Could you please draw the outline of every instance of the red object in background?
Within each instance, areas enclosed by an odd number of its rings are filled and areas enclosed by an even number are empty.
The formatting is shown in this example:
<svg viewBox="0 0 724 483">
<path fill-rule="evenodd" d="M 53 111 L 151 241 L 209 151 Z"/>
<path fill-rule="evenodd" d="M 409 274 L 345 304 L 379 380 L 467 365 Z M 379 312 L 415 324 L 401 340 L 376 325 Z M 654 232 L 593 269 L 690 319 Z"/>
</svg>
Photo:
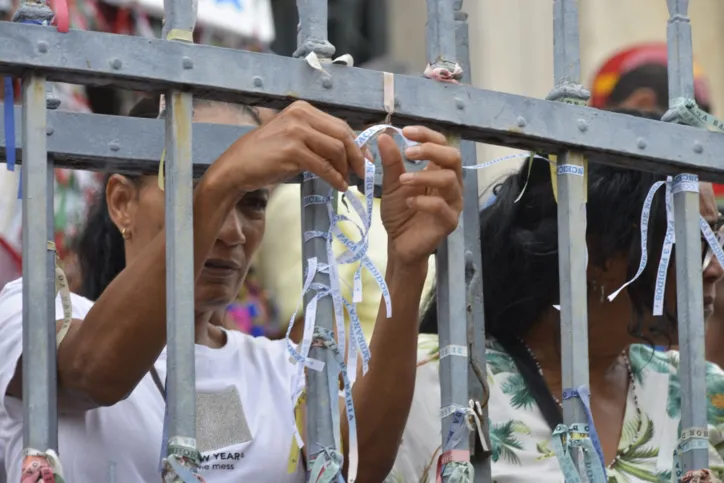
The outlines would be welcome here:
<svg viewBox="0 0 724 483">
<path fill-rule="evenodd" d="M 720 184 L 713 184 L 713 189 L 717 204 L 717 206 L 722 207 L 724 207 L 724 185 Z"/>
<path fill-rule="evenodd" d="M 646 65 L 667 65 L 667 44 L 660 42 L 653 42 L 636 45 L 620 51 L 608 58 L 596 73 L 591 84 L 591 97 L 590 106 L 605 110 L 610 95 L 621 76 L 639 67 Z M 701 67 L 694 59 L 693 70 L 696 98 L 701 103 L 710 104 L 711 96 L 709 84 Z"/>
<path fill-rule="evenodd" d="M 55 16 L 52 22 L 52 24 L 57 26 L 57 30 L 62 33 L 67 33 L 69 29 L 69 14 L 68 5 L 66 0 L 51 0 L 50 7 L 54 12 Z"/>
</svg>

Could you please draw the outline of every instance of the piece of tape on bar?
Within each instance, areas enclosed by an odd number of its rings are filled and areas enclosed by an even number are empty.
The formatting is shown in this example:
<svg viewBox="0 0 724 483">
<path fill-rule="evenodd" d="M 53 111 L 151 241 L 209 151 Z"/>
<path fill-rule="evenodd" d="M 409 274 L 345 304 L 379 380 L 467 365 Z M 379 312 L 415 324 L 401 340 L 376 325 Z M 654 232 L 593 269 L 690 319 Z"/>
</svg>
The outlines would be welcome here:
<svg viewBox="0 0 724 483">
<path fill-rule="evenodd" d="M 682 455 L 693 450 L 709 450 L 709 433 L 707 428 L 692 427 L 682 430 L 680 438 L 676 447 L 673 453 L 673 466 L 671 474 L 671 483 L 678 483 L 682 481 L 684 476 Z"/>
<path fill-rule="evenodd" d="M 181 41 L 186 42 L 193 43 L 193 31 L 181 29 L 170 29 L 166 36 L 166 40 L 175 41 Z"/>
<path fill-rule="evenodd" d="M 588 162 L 586 158 L 582 156 L 582 164 L 558 164 L 558 155 L 549 154 L 550 164 L 551 183 L 555 201 L 558 203 L 558 187 L 557 183 L 558 175 L 568 175 L 583 177 L 583 193 L 584 203 L 587 203 L 588 171 Z"/>
<path fill-rule="evenodd" d="M 394 74 L 387 72 L 383 72 L 383 107 L 386 114 L 384 124 L 391 124 L 391 119 L 395 109 L 395 97 Z"/>
</svg>

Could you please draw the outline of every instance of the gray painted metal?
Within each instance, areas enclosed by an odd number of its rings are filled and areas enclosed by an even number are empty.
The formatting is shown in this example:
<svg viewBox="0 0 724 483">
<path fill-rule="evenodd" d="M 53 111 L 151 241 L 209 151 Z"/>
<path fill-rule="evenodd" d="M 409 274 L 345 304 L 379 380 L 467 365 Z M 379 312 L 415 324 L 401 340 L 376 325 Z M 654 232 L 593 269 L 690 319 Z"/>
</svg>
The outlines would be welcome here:
<svg viewBox="0 0 724 483">
<path fill-rule="evenodd" d="M 86 85 L 99 84 L 162 92 L 171 87 L 188 88 L 195 96 L 281 107 L 296 99 L 304 99 L 348 120 L 356 127 L 384 119 L 382 73 L 336 65 L 325 67 L 331 74 L 331 84 L 301 60 L 242 51 L 93 32 L 74 31 L 64 34 L 30 25 L 0 24 L 0 54 L 0 74 L 18 74 L 30 70 L 47 73 L 49 79 Z M 622 155 L 603 158 L 597 161 L 624 166 L 635 165 L 645 170 L 674 173 L 693 170 L 684 166 L 700 166 L 695 170 L 708 180 L 715 180 L 719 153 L 724 152 L 724 135 L 683 126 L 663 125 L 659 122 L 575 106 L 484 90 L 469 86 L 432 83 L 418 77 L 399 75 L 395 80 L 397 105 L 394 118 L 396 125 L 422 124 L 458 134 L 465 139 L 520 148 L 549 150 L 574 149 L 589 155 L 593 153 Z M 113 52 L 121 62 L 118 71 L 112 68 L 108 52 Z M 222 65 L 225 76 L 214 75 Z M 664 160 L 670 167 L 656 167 Z"/>
<path fill-rule="evenodd" d="M 195 333 L 194 305 L 195 291 L 193 233 L 193 186 L 192 163 L 192 94 L 176 90 L 168 90 L 165 95 L 165 205 L 167 350 L 168 354 L 166 379 L 168 426 L 167 454 L 172 455 L 178 451 L 195 450 L 196 422 Z M 195 25 L 197 1 L 193 0 L 164 0 L 164 10 L 165 20 L 162 37 L 177 42 L 187 42 L 180 36 L 191 37 Z M 175 58 L 179 62 L 183 63 L 183 59 Z"/>
<path fill-rule="evenodd" d="M 154 173 L 162 150 L 160 121 L 55 112 L 47 113 L 51 123 L 46 127 L 46 79 L 90 85 L 104 85 L 167 92 L 166 159 L 168 164 L 167 191 L 169 349 L 193 358 L 193 330 L 180 317 L 188 318 L 192 289 L 188 262 L 192 257 L 191 174 L 198 174 L 244 130 L 227 126 L 191 125 L 191 96 L 281 107 L 300 97 L 350 121 L 355 127 L 384 117 L 382 73 L 333 65 L 326 66 L 331 76 L 320 75 L 302 60 L 174 42 L 80 31 L 58 34 L 54 29 L 0 22 L 0 74 L 24 75 L 22 136 L 24 212 L 23 217 L 24 351 L 37 356 L 24 358 L 24 445 L 42 450 L 55 446 L 55 336 L 48 316 L 55 305 L 48 293 L 54 279 L 46 246 L 52 214 L 52 166 Z M 435 82 L 410 76 L 396 76 L 395 125 L 421 123 L 470 140 L 562 153 L 558 162 L 582 165 L 584 155 L 589 161 L 666 173 L 697 172 L 706 180 L 724 181 L 719 157 L 724 150 L 724 138 L 721 134 L 553 102 Z M 466 204 L 462 223 L 438 251 L 438 293 L 441 347 L 448 344 L 465 345 L 484 364 L 482 290 L 474 277 L 481 277 L 477 228 L 477 187 L 470 173 L 465 178 Z M 675 195 L 679 329 L 681 349 L 682 427 L 706 426 L 703 350 L 703 319 L 697 194 L 683 193 Z M 568 388 L 588 383 L 587 354 L 585 285 L 572 283 L 585 277 L 585 219 L 584 186 L 577 177 L 558 176 L 563 382 Z M 333 423 L 338 401 L 327 389 L 337 381 L 331 353 L 314 346 L 311 356 L 327 362 L 325 371 L 308 375 L 308 448 L 312 456 L 321 446 L 334 448 L 338 427 Z M 433 65 L 449 65 L 457 56 L 467 62 L 467 33 L 460 1 L 428 0 L 428 57 Z M 581 94 L 576 0 L 554 0 L 555 62 L 556 85 Z M 693 96 L 691 37 L 686 0 L 668 0 L 671 17 L 668 28 L 671 100 Z M 323 60 L 335 53 L 326 32 L 327 9 L 325 0 L 298 1 L 301 24 L 297 58 L 315 51 Z M 179 388 L 193 385 L 193 364 L 169 366 L 169 402 L 175 412 L 169 435 L 194 436 L 194 402 Z M 471 397 L 481 397 L 466 364 L 454 356 L 441 359 L 443 405 L 467 405 L 468 383 L 474 388 Z M 192 0 L 166 0 L 167 29 L 193 30 Z M 304 230 L 327 230 L 329 221 L 324 207 L 314 206 L 302 208 Z M 326 262 L 325 240 L 314 239 L 304 244 L 304 258 L 316 256 L 320 263 Z M 333 328 L 332 301 L 327 297 L 319 303 L 318 326 Z M 707 452 L 694 450 L 684 456 L 685 470 L 707 467 Z M 584 421 L 580 405 L 564 402 L 566 423 Z M 327 194 L 329 187 L 317 180 L 302 185 L 302 194 Z M 475 457 L 476 469 L 483 469 L 476 481 L 489 481 L 489 461 Z M 475 163 L 474 146 L 460 144 L 466 164 Z M 317 282 L 328 283 L 327 275 L 317 275 Z M 192 130 L 199 146 L 192 150 Z M 84 143 L 77 142 L 77 132 L 84 134 Z M 215 75 L 221 65 L 226 75 Z M 457 449 L 467 449 L 467 438 Z"/>
<path fill-rule="evenodd" d="M 681 392 L 681 429 L 707 428 L 707 401 L 705 371 L 705 329 L 703 307 L 703 289 L 701 257 L 701 236 L 699 224 L 699 193 L 683 191 L 674 194 L 674 203 L 676 254 L 677 306 L 680 361 L 679 372 Z M 678 98 L 694 99 L 693 63 L 691 25 L 688 16 L 688 0 L 667 0 L 670 16 L 667 28 L 670 107 L 674 106 Z M 708 449 L 691 449 L 680 456 L 684 472 L 709 467 Z"/>
<path fill-rule="evenodd" d="M 580 281 L 587 280 L 586 267 L 586 206 L 584 201 L 585 177 L 566 174 L 557 174 L 558 216 L 558 246 L 560 283 L 561 365 L 563 389 L 578 388 L 589 383 L 589 365 L 580 362 L 588 360 L 587 284 Z M 572 89 L 580 88 L 580 74 L 578 12 L 576 0 L 554 0 L 554 66 L 556 86 L 559 90 L 567 85 Z M 563 400 L 564 424 L 586 423 L 587 419 L 583 404 L 579 398 Z M 567 151 L 559 156 L 558 164 L 568 164 L 586 167 L 584 158 L 579 152 Z"/>
<path fill-rule="evenodd" d="M 467 328 L 468 368 L 468 390 L 470 399 L 480 402 L 483 407 L 482 422 L 487 439 L 489 425 L 487 404 L 488 394 L 485 349 L 485 332 L 483 302 L 482 255 L 480 248 L 479 200 L 478 174 L 476 171 L 465 170 L 463 174 L 464 190 L 464 199 L 463 220 L 466 297 L 465 307 Z M 462 0 L 455 1 L 456 39 L 458 60 L 464 70 L 461 82 L 472 84 L 469 45 L 469 31 L 466 13 L 462 11 Z M 473 431 L 470 438 L 471 462 L 475 471 L 474 479 L 476 483 L 492 482 L 490 456 L 476 449 L 477 434 Z M 477 165 L 476 143 L 469 141 L 462 141 L 460 147 L 463 163 L 467 166 Z M 490 448 L 490 440 L 486 446 Z"/>
<path fill-rule="evenodd" d="M 464 347 L 469 350 L 467 334 L 465 266 L 465 243 L 463 227 L 462 215 L 455 231 L 437 249 L 437 312 L 440 354 L 440 363 L 439 367 L 441 399 L 442 452 L 453 450 L 467 451 L 470 447 L 470 438 L 460 438 L 454 446 L 448 446 L 447 440 L 451 432 L 455 408 L 467 408 L 469 399 L 468 386 L 468 358 L 455 355 L 457 351 L 450 351 L 450 355 L 445 355 L 446 349 L 453 347 Z M 429 66 L 445 68 L 453 72 L 457 60 L 455 11 L 453 3 L 448 0 L 427 0 L 427 56 Z M 442 482 L 449 482 L 449 475 L 442 474 Z M 459 138 L 448 137 L 451 142 L 460 143 Z"/>
<path fill-rule="evenodd" d="M 307 370 L 307 433 L 306 450 L 310 469 L 314 460 L 324 454 L 323 450 L 341 450 L 339 419 L 339 401 L 336 390 L 330 392 L 330 387 L 338 385 L 337 364 L 331 351 L 324 346 L 313 344 L 309 356 L 326 363 L 322 372 Z M 313 195 L 328 196 L 332 190 L 329 185 L 319 178 L 302 182 L 301 187 L 302 241 L 303 270 L 307 270 L 309 258 L 316 257 L 319 264 L 328 264 L 327 241 L 322 238 L 313 238 L 304 242 L 304 233 L 312 231 L 329 232 L 330 222 L 326 206 L 318 204 L 304 207 L 304 197 Z M 327 0 L 298 0 L 297 4 L 301 27 L 298 39 L 298 48 L 294 56 L 305 56 L 310 52 L 315 52 L 322 61 L 328 60 L 334 53 L 334 48 L 327 40 Z M 332 331 L 334 327 L 334 308 L 331 296 L 321 298 L 318 302 L 315 325 Z M 318 272 L 313 281 L 329 287 L 330 281 L 329 275 Z M 305 295 L 305 307 L 314 295 L 311 291 Z M 304 279 L 304 272 L 299 275 Z M 336 204 L 336 191 L 334 195 Z"/>
<path fill-rule="evenodd" d="M 48 153 L 53 155 L 58 167 L 129 173 L 156 173 L 163 148 L 163 121 L 96 114 L 73 113 L 62 111 L 48 111 Z M 602 112 L 624 129 L 607 130 L 603 135 L 608 138 L 627 136 L 632 139 L 639 137 L 656 145 L 648 144 L 645 151 L 654 150 L 658 152 L 666 148 L 673 149 L 674 141 L 655 131 L 660 128 L 666 134 L 673 134 L 662 128 L 670 127 L 685 129 L 687 143 L 699 143 L 704 159 L 692 155 L 672 168 L 669 164 L 654 157 L 639 159 L 623 153 L 617 155 L 606 153 L 596 140 L 596 146 L 583 150 L 590 162 L 598 162 L 660 173 L 697 172 L 706 180 L 724 182 L 724 174 L 721 170 L 721 161 L 718 152 L 724 152 L 724 135 L 686 126 L 675 126 L 655 121 L 612 113 Z M 252 127 L 203 124 L 193 124 L 193 142 L 194 177 L 200 177 L 212 162 L 241 135 L 249 131 Z M 22 132 L 16 129 L 16 151 L 18 162 L 22 162 Z M 5 139 L 0 128 L 0 163 L 5 162 Z M 525 141 L 531 150 L 540 147 L 536 138 L 526 136 Z M 76 132 L 84 132 L 84 143 L 77 143 Z M 704 149 L 702 134 L 712 142 Z M 16 106 L 15 111 L 18 120 L 22 115 L 22 108 Z M 0 115 L 0 127 L 4 127 L 4 119 Z M 677 136 L 678 141 L 683 142 L 684 136 Z"/>
<path fill-rule="evenodd" d="M 23 353 L 33 357 L 23 357 L 23 401 L 24 419 L 23 446 L 43 452 L 57 445 L 57 416 L 55 338 L 55 301 L 47 291 L 52 281 L 54 289 L 55 273 L 48 264 L 48 216 L 50 190 L 46 144 L 45 124 L 46 118 L 46 80 L 39 76 L 29 76 L 23 79 L 22 103 L 26 106 L 22 120 L 25 142 L 23 147 L 28 161 L 22 168 L 23 213 L 22 239 L 24 260 L 37 263 L 23 263 Z M 48 318 L 51 308 L 53 313 L 52 318 Z"/>
<path fill-rule="evenodd" d="M 22 101 L 27 107 L 22 116 L 23 148 L 28 160 L 22 168 L 22 255 L 24 260 L 34 260 L 38 263 L 24 263 L 22 269 L 23 281 L 23 352 L 35 356 L 23 358 L 23 418 L 28 422 L 23 429 L 23 448 L 41 451 L 58 448 L 57 431 L 57 368 L 55 329 L 55 250 L 49 246 L 49 241 L 53 241 L 54 225 L 53 194 L 54 187 L 53 164 L 47 157 L 45 131 L 47 108 L 56 108 L 60 102 L 52 97 L 52 91 L 44 76 L 33 74 L 24 77 L 22 87 Z M 23 1 L 13 17 L 14 22 L 40 22 L 49 21 L 53 14 L 46 5 Z"/>
</svg>

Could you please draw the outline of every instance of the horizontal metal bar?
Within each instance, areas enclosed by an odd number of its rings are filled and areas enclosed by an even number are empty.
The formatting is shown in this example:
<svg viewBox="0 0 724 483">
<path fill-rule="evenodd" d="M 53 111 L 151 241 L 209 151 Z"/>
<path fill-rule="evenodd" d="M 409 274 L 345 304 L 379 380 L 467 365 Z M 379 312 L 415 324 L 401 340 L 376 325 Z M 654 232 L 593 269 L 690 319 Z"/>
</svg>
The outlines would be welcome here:
<svg viewBox="0 0 724 483">
<path fill-rule="evenodd" d="M 156 173 L 163 148 L 164 122 L 160 120 L 96 114 L 75 113 L 60 110 L 48 112 L 47 131 L 47 144 L 48 154 L 53 156 L 57 167 L 126 173 Z M 589 150 L 589 160 L 596 162 L 604 162 L 658 173 L 699 172 L 703 180 L 724 182 L 724 172 L 716 172 L 724 167 L 720 158 L 713 152 L 694 156 L 672 167 L 655 160 L 644 160 L 623 156 L 606 155 Z M 193 123 L 193 147 L 194 177 L 200 177 L 210 164 L 239 137 L 253 128 L 249 126 L 236 126 Z M 651 132 L 651 139 L 664 141 L 665 135 L 653 137 L 655 130 L 675 127 L 685 129 L 696 139 L 715 134 L 699 129 L 671 125 L 662 122 L 623 116 L 630 129 Z M 5 161 L 4 117 L 0 115 L 0 163 Z M 22 163 L 22 134 L 20 129 L 16 129 L 17 162 Z M 22 107 L 15 107 L 15 119 L 22 119 Z M 83 143 L 78 143 L 78 133 L 83 133 Z M 721 135 L 711 137 L 719 144 Z M 724 142 L 717 152 L 724 153 Z M 375 183 L 381 183 L 381 170 L 377 170 L 380 177 Z M 300 178 L 289 182 L 299 182 Z"/>
<path fill-rule="evenodd" d="M 91 85 L 104 85 L 160 92 L 171 88 L 188 89 L 197 97 L 281 107 L 296 99 L 305 99 L 333 114 L 345 118 L 355 127 L 383 120 L 383 73 L 338 65 L 324 66 L 331 73 L 331 79 L 308 66 L 304 60 L 237 50 L 86 31 L 71 31 L 65 34 L 35 26 L 0 22 L 0 74 L 18 75 L 31 69 L 46 74 L 49 80 Z M 398 75 L 395 81 L 396 94 L 395 125 L 419 123 L 459 135 L 465 139 L 523 149 L 574 150 L 587 154 L 608 154 L 607 163 L 641 168 L 648 171 L 697 172 L 703 177 L 724 167 L 720 160 L 724 147 L 724 135 L 576 106 L 479 89 L 469 86 L 430 82 L 418 77 Z M 655 167 L 657 158 L 670 163 L 674 169 Z"/>
</svg>

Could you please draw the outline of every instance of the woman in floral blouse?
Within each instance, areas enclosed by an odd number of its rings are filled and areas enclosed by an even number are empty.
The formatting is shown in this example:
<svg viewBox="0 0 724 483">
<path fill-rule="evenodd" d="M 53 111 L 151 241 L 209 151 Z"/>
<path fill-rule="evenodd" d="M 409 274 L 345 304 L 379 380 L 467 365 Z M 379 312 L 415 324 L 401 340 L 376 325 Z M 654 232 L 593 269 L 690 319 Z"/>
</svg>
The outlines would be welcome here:
<svg viewBox="0 0 724 483">
<path fill-rule="evenodd" d="M 666 225 L 663 188 L 654 199 L 648 231 L 648 263 L 642 275 L 610 302 L 607 297 L 635 275 L 641 258 L 640 223 L 642 206 L 650 187 L 663 176 L 593 164 L 589 164 L 587 213 L 589 357 L 591 404 L 608 483 L 671 482 L 673 455 L 680 432 L 681 396 L 678 374 L 679 353 L 653 350 L 654 345 L 676 345 L 676 283 L 674 266 L 668 270 L 663 317 L 651 315 L 655 281 Z M 493 480 L 499 483 L 560 483 L 565 479 L 552 445 L 552 430 L 562 419 L 560 402 L 562 398 L 559 313 L 553 306 L 559 304 L 559 279 L 557 205 L 553 195 L 548 163 L 536 159 L 530 171 L 527 163 L 497 188 L 495 201 L 480 214 L 487 351 L 487 373 L 490 392 L 489 409 Z M 419 340 L 419 362 L 414 399 L 395 467 L 386 482 L 435 482 L 440 451 L 441 435 L 437 335 L 422 335 Z M 720 478 L 724 465 L 724 372 L 711 363 L 707 368 L 710 469 Z M 712 310 L 716 283 L 724 273 L 706 245 L 702 247 L 705 316 Z M 710 183 L 700 183 L 701 214 L 717 231 L 719 215 Z M 432 303 L 424 318 L 422 330 L 437 334 L 436 307 Z"/>
</svg>

